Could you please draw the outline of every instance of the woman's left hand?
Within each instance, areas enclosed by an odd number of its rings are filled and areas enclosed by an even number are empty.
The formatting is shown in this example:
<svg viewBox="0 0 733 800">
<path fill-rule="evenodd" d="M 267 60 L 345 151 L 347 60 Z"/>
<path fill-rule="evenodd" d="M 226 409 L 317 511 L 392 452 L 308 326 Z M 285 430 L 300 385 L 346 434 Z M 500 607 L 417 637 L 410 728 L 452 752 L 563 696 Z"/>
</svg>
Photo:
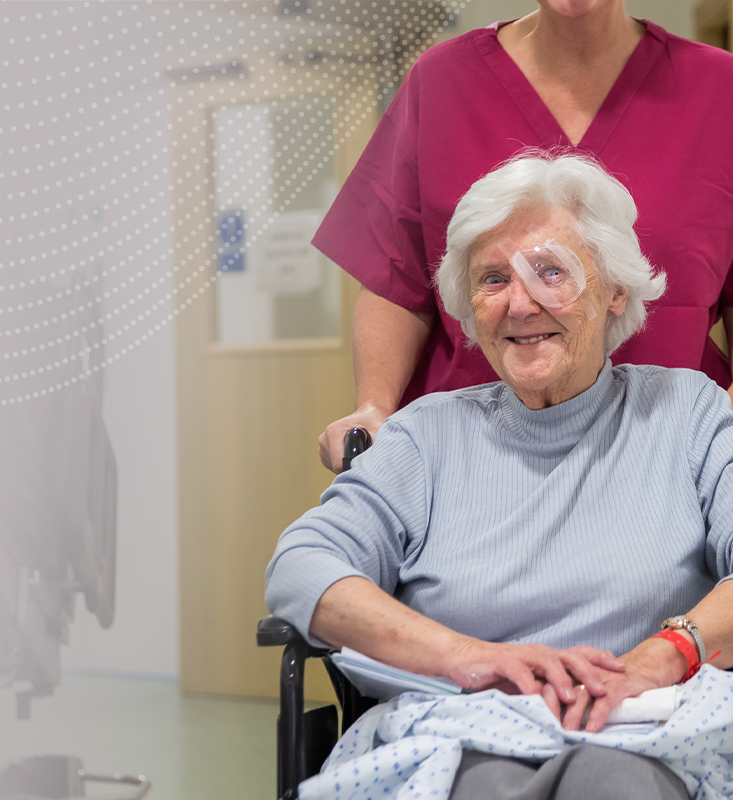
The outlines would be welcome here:
<svg viewBox="0 0 733 800">
<path fill-rule="evenodd" d="M 684 656 L 676 647 L 666 640 L 657 638 L 644 641 L 619 659 L 627 665 L 625 672 L 615 673 L 607 672 L 602 680 L 607 694 L 594 698 L 584 689 L 578 691 L 576 701 L 566 705 L 562 704 L 551 686 L 546 683 L 541 693 L 551 711 L 562 720 L 564 729 L 579 730 L 586 715 L 585 731 L 596 732 L 602 728 L 610 712 L 626 698 L 636 696 L 649 689 L 672 685 L 681 681 L 687 670 L 687 664 Z"/>
</svg>

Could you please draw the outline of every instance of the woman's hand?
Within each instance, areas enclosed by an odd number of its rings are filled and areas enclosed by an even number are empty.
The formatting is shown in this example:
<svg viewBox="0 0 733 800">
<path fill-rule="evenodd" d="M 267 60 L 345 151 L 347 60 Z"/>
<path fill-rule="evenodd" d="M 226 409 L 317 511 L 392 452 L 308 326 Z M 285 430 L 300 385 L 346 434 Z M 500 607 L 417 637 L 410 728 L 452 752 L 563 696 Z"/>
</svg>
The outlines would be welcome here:
<svg viewBox="0 0 733 800">
<path fill-rule="evenodd" d="M 322 595 L 315 609 L 310 626 L 311 635 L 336 647 L 347 646 L 389 665 L 420 674 L 449 677 L 463 687 L 476 691 L 493 688 L 515 693 L 538 694 L 545 684 L 550 685 L 565 705 L 576 701 L 575 683 L 583 683 L 599 696 L 605 692 L 609 676 L 622 673 L 625 667 L 612 653 L 585 646 L 561 650 L 538 644 L 517 645 L 486 642 L 454 631 L 410 609 L 365 578 L 350 576 L 333 583 Z"/>
<path fill-rule="evenodd" d="M 624 672 L 605 672 L 602 677 L 603 692 L 597 692 L 587 684 L 576 687 L 577 697 L 570 702 L 561 700 L 562 695 L 556 692 L 554 686 L 548 683 L 543 688 L 541 693 L 551 711 L 562 720 L 564 729 L 579 730 L 586 718 L 585 731 L 598 732 L 603 727 L 610 712 L 628 697 L 634 697 L 649 689 L 672 685 L 679 682 L 687 671 L 687 664 L 684 655 L 671 643 L 662 639 L 647 639 L 619 659 L 626 667 Z"/>
<path fill-rule="evenodd" d="M 624 673 L 625 665 L 611 653 L 586 646 L 557 649 L 538 644 L 512 644 L 490 643 L 466 637 L 464 643 L 452 654 L 446 670 L 449 677 L 464 688 L 476 691 L 492 688 L 498 688 L 508 693 L 539 694 L 547 686 L 551 687 L 556 698 L 562 698 L 562 703 L 569 705 L 576 703 L 578 693 L 573 684 L 584 684 L 589 694 L 595 697 L 604 696 L 609 677 Z M 559 707 L 554 712 L 559 716 Z"/>
</svg>

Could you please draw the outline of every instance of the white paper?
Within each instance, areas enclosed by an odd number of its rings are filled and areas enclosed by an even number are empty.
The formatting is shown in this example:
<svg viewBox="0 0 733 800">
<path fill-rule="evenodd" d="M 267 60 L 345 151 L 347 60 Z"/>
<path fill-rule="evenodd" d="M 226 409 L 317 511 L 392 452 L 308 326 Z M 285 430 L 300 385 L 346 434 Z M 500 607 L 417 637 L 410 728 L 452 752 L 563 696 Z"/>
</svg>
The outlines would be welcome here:
<svg viewBox="0 0 733 800">
<path fill-rule="evenodd" d="M 389 666 L 345 647 L 338 653 L 334 653 L 330 656 L 341 672 L 345 674 L 362 695 L 375 698 L 381 701 L 386 700 L 408 691 L 450 694 L 461 694 L 461 687 L 447 679 L 417 674 Z"/>
<path fill-rule="evenodd" d="M 310 242 L 316 231 L 321 220 L 321 213 L 315 209 L 306 211 L 285 212 L 276 217 L 262 233 L 253 248 L 257 287 L 277 295 L 295 295 L 309 292 L 319 287 L 321 282 L 321 272 L 318 253 Z"/>
</svg>

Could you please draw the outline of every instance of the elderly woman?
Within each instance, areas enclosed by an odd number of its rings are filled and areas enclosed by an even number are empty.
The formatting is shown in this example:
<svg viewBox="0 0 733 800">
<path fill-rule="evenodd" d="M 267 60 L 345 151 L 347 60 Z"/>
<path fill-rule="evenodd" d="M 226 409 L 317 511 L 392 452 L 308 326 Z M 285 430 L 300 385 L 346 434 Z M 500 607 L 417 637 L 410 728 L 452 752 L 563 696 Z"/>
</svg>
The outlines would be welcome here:
<svg viewBox="0 0 733 800">
<path fill-rule="evenodd" d="M 272 612 L 294 623 L 312 641 L 351 648 L 398 668 L 448 678 L 473 691 L 495 688 L 526 695 L 540 694 L 566 730 L 600 731 L 610 711 L 625 698 L 683 681 L 708 654 L 720 669 L 733 666 L 733 546 L 733 415 L 728 394 L 700 373 L 647 366 L 611 366 L 608 355 L 645 323 L 645 304 L 661 296 L 665 282 L 642 257 L 632 226 L 637 212 L 628 192 L 594 163 L 576 156 L 518 158 L 476 182 L 460 201 L 450 225 L 438 282 L 443 302 L 503 381 L 421 398 L 388 419 L 372 448 L 327 490 L 318 509 L 311 510 L 284 532 L 268 570 L 267 601 Z M 688 797 L 683 782 L 657 761 L 595 747 L 577 763 L 592 763 L 592 785 L 576 785 L 562 756 L 537 767 L 506 759 L 464 756 L 451 797 L 555 797 L 559 769 L 574 788 L 556 797 Z M 603 774 L 613 774 L 612 794 L 598 794 Z M 473 790 L 475 785 L 493 787 L 490 795 Z"/>
</svg>

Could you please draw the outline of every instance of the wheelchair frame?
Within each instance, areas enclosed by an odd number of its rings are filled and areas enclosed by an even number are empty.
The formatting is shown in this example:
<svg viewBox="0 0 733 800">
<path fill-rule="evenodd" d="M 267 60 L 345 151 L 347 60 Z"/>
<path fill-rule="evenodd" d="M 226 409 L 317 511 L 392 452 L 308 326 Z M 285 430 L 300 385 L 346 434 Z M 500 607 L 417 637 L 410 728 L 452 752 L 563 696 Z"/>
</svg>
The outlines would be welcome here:
<svg viewBox="0 0 733 800">
<path fill-rule="evenodd" d="M 321 658 L 327 670 L 342 710 L 341 736 L 369 708 L 376 704 L 376 700 L 362 696 L 338 669 L 330 658 L 328 649 L 312 647 L 291 624 L 273 615 L 259 620 L 257 631 L 257 643 L 259 647 L 278 646 L 284 647 L 281 663 L 280 686 L 280 713 L 277 724 L 277 797 L 281 800 L 295 800 L 298 795 L 298 786 L 302 781 L 318 772 L 338 740 L 338 713 L 335 705 L 324 706 L 305 712 L 303 694 L 305 663 L 308 658 Z M 364 428 L 352 428 L 344 437 L 343 471 L 350 469 L 352 459 L 371 446 L 371 437 Z"/>
<path fill-rule="evenodd" d="M 277 797 L 281 800 L 295 800 L 298 795 L 298 786 L 302 781 L 318 772 L 339 738 L 337 709 L 335 705 L 323 706 L 305 712 L 303 691 L 305 662 L 308 658 L 321 658 L 328 672 L 342 710 L 341 736 L 376 700 L 363 697 L 336 667 L 329 657 L 329 650 L 316 648 L 308 644 L 295 628 L 287 622 L 276 617 L 269 616 L 259 620 L 257 632 L 257 646 L 284 646 L 280 677 L 280 713 L 277 724 Z"/>
</svg>

